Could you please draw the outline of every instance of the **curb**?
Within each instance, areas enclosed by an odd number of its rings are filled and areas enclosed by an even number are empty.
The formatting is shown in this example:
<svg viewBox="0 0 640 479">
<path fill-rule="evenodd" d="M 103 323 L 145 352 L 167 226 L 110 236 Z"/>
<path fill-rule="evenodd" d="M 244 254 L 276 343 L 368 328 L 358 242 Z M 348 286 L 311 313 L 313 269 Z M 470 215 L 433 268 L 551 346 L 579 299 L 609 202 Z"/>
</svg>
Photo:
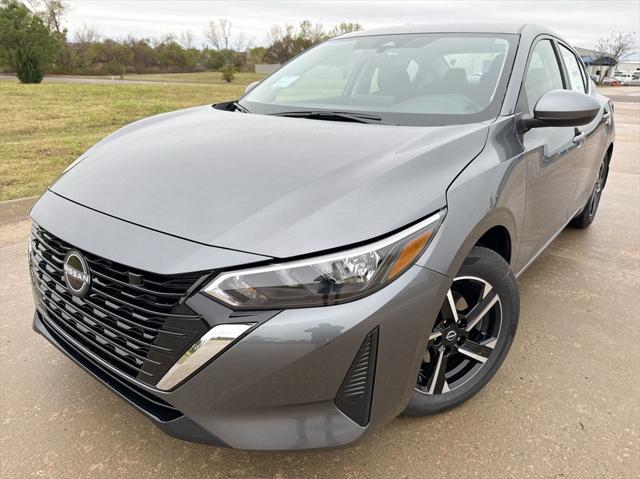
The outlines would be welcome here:
<svg viewBox="0 0 640 479">
<path fill-rule="evenodd" d="M 31 197 L 0 202 L 0 224 L 6 224 L 26 219 L 28 216 L 30 210 L 39 197 L 40 196 L 35 196 Z"/>
</svg>

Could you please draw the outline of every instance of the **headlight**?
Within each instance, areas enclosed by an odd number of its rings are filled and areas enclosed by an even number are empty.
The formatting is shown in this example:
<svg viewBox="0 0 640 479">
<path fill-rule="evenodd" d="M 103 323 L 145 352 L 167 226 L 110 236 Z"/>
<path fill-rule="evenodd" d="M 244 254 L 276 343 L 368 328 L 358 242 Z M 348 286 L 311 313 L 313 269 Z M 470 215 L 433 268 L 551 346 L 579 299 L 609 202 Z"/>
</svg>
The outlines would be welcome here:
<svg viewBox="0 0 640 479">
<path fill-rule="evenodd" d="M 359 298 L 378 290 L 398 277 L 411 266 L 428 245 L 445 213 L 440 212 L 391 237 L 366 246 L 339 253 L 314 258 L 220 274 L 204 288 L 204 293 L 236 309 L 263 309 L 304 307 L 330 305 Z"/>
</svg>

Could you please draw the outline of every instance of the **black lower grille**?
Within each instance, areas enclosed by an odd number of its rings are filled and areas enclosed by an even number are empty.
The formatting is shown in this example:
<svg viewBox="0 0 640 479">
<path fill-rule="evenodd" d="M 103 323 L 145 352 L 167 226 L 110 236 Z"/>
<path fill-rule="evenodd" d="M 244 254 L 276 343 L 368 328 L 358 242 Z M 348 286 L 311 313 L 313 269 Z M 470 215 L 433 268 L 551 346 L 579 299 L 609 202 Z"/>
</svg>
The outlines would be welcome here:
<svg viewBox="0 0 640 479">
<path fill-rule="evenodd" d="M 368 334 L 358 351 L 354 360 L 345 378 L 335 399 L 335 404 L 343 413 L 359 425 L 364 427 L 368 424 L 369 420 L 377 354 L 378 336 L 379 328 L 376 328 Z"/>
<path fill-rule="evenodd" d="M 155 385 L 191 344 L 209 329 L 206 322 L 185 304 L 184 300 L 190 291 L 208 273 L 198 273 L 178 275 L 161 275 L 136 270 L 78 249 L 34 225 L 32 232 L 30 264 L 35 295 L 47 322 L 52 323 L 80 345 L 122 373 L 150 385 Z M 63 267 L 65 256 L 72 249 L 80 252 L 89 265 L 91 279 L 89 292 L 81 298 L 70 293 L 65 282 Z"/>
<path fill-rule="evenodd" d="M 40 316 L 41 321 L 46 331 L 60 347 L 73 359 L 97 378 L 117 392 L 119 394 L 156 419 L 164 422 L 173 420 L 182 417 L 182 413 L 178 410 L 163 400 L 151 394 L 145 390 L 123 379 L 119 378 L 114 374 L 94 363 L 83 353 L 59 335 L 47 321 L 44 317 Z"/>
</svg>

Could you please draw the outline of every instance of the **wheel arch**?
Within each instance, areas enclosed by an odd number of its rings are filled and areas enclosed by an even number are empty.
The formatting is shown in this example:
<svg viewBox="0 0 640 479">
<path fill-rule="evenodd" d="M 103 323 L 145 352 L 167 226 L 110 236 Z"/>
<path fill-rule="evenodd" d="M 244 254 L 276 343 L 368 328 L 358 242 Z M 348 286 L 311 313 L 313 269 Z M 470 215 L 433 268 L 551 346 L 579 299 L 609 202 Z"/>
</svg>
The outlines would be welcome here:
<svg viewBox="0 0 640 479">
<path fill-rule="evenodd" d="M 493 210 L 476 224 L 465 236 L 464 240 L 460 241 L 460 231 L 456 229 L 443 231 L 442 236 L 436 241 L 450 251 L 446 255 L 449 259 L 447 267 L 440 271 L 453 279 L 454 277 L 471 251 L 476 246 L 482 246 L 494 251 L 504 258 L 513 271 L 517 257 L 517 245 L 516 222 L 512 212 L 506 208 L 499 208 Z M 439 251 L 444 251 L 439 246 Z M 440 263 L 443 267 L 445 263 Z"/>
<path fill-rule="evenodd" d="M 496 252 L 513 268 L 516 257 L 513 250 L 516 243 L 516 222 L 512 212 L 506 208 L 499 208 L 492 211 L 486 216 L 473 228 L 456 255 L 456 267 L 460 268 L 462 264 L 471 251 L 474 246 L 483 246 Z"/>
<path fill-rule="evenodd" d="M 492 227 L 483 234 L 474 246 L 482 246 L 496 252 L 509 264 L 511 263 L 512 251 L 512 243 L 511 236 L 507 228 L 502 225 L 497 225 Z"/>
</svg>

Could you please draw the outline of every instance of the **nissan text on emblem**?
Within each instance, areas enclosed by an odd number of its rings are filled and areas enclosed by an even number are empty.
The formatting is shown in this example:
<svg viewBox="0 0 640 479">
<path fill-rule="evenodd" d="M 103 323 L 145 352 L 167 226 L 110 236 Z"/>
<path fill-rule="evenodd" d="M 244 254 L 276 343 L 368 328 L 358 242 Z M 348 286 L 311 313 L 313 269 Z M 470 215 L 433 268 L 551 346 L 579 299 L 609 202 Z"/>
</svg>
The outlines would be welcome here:
<svg viewBox="0 0 640 479">
<path fill-rule="evenodd" d="M 77 296 L 83 296 L 88 292 L 90 285 L 90 272 L 87 261 L 81 253 L 72 249 L 66 254 L 64 262 L 64 278 L 69 292 Z"/>
</svg>

